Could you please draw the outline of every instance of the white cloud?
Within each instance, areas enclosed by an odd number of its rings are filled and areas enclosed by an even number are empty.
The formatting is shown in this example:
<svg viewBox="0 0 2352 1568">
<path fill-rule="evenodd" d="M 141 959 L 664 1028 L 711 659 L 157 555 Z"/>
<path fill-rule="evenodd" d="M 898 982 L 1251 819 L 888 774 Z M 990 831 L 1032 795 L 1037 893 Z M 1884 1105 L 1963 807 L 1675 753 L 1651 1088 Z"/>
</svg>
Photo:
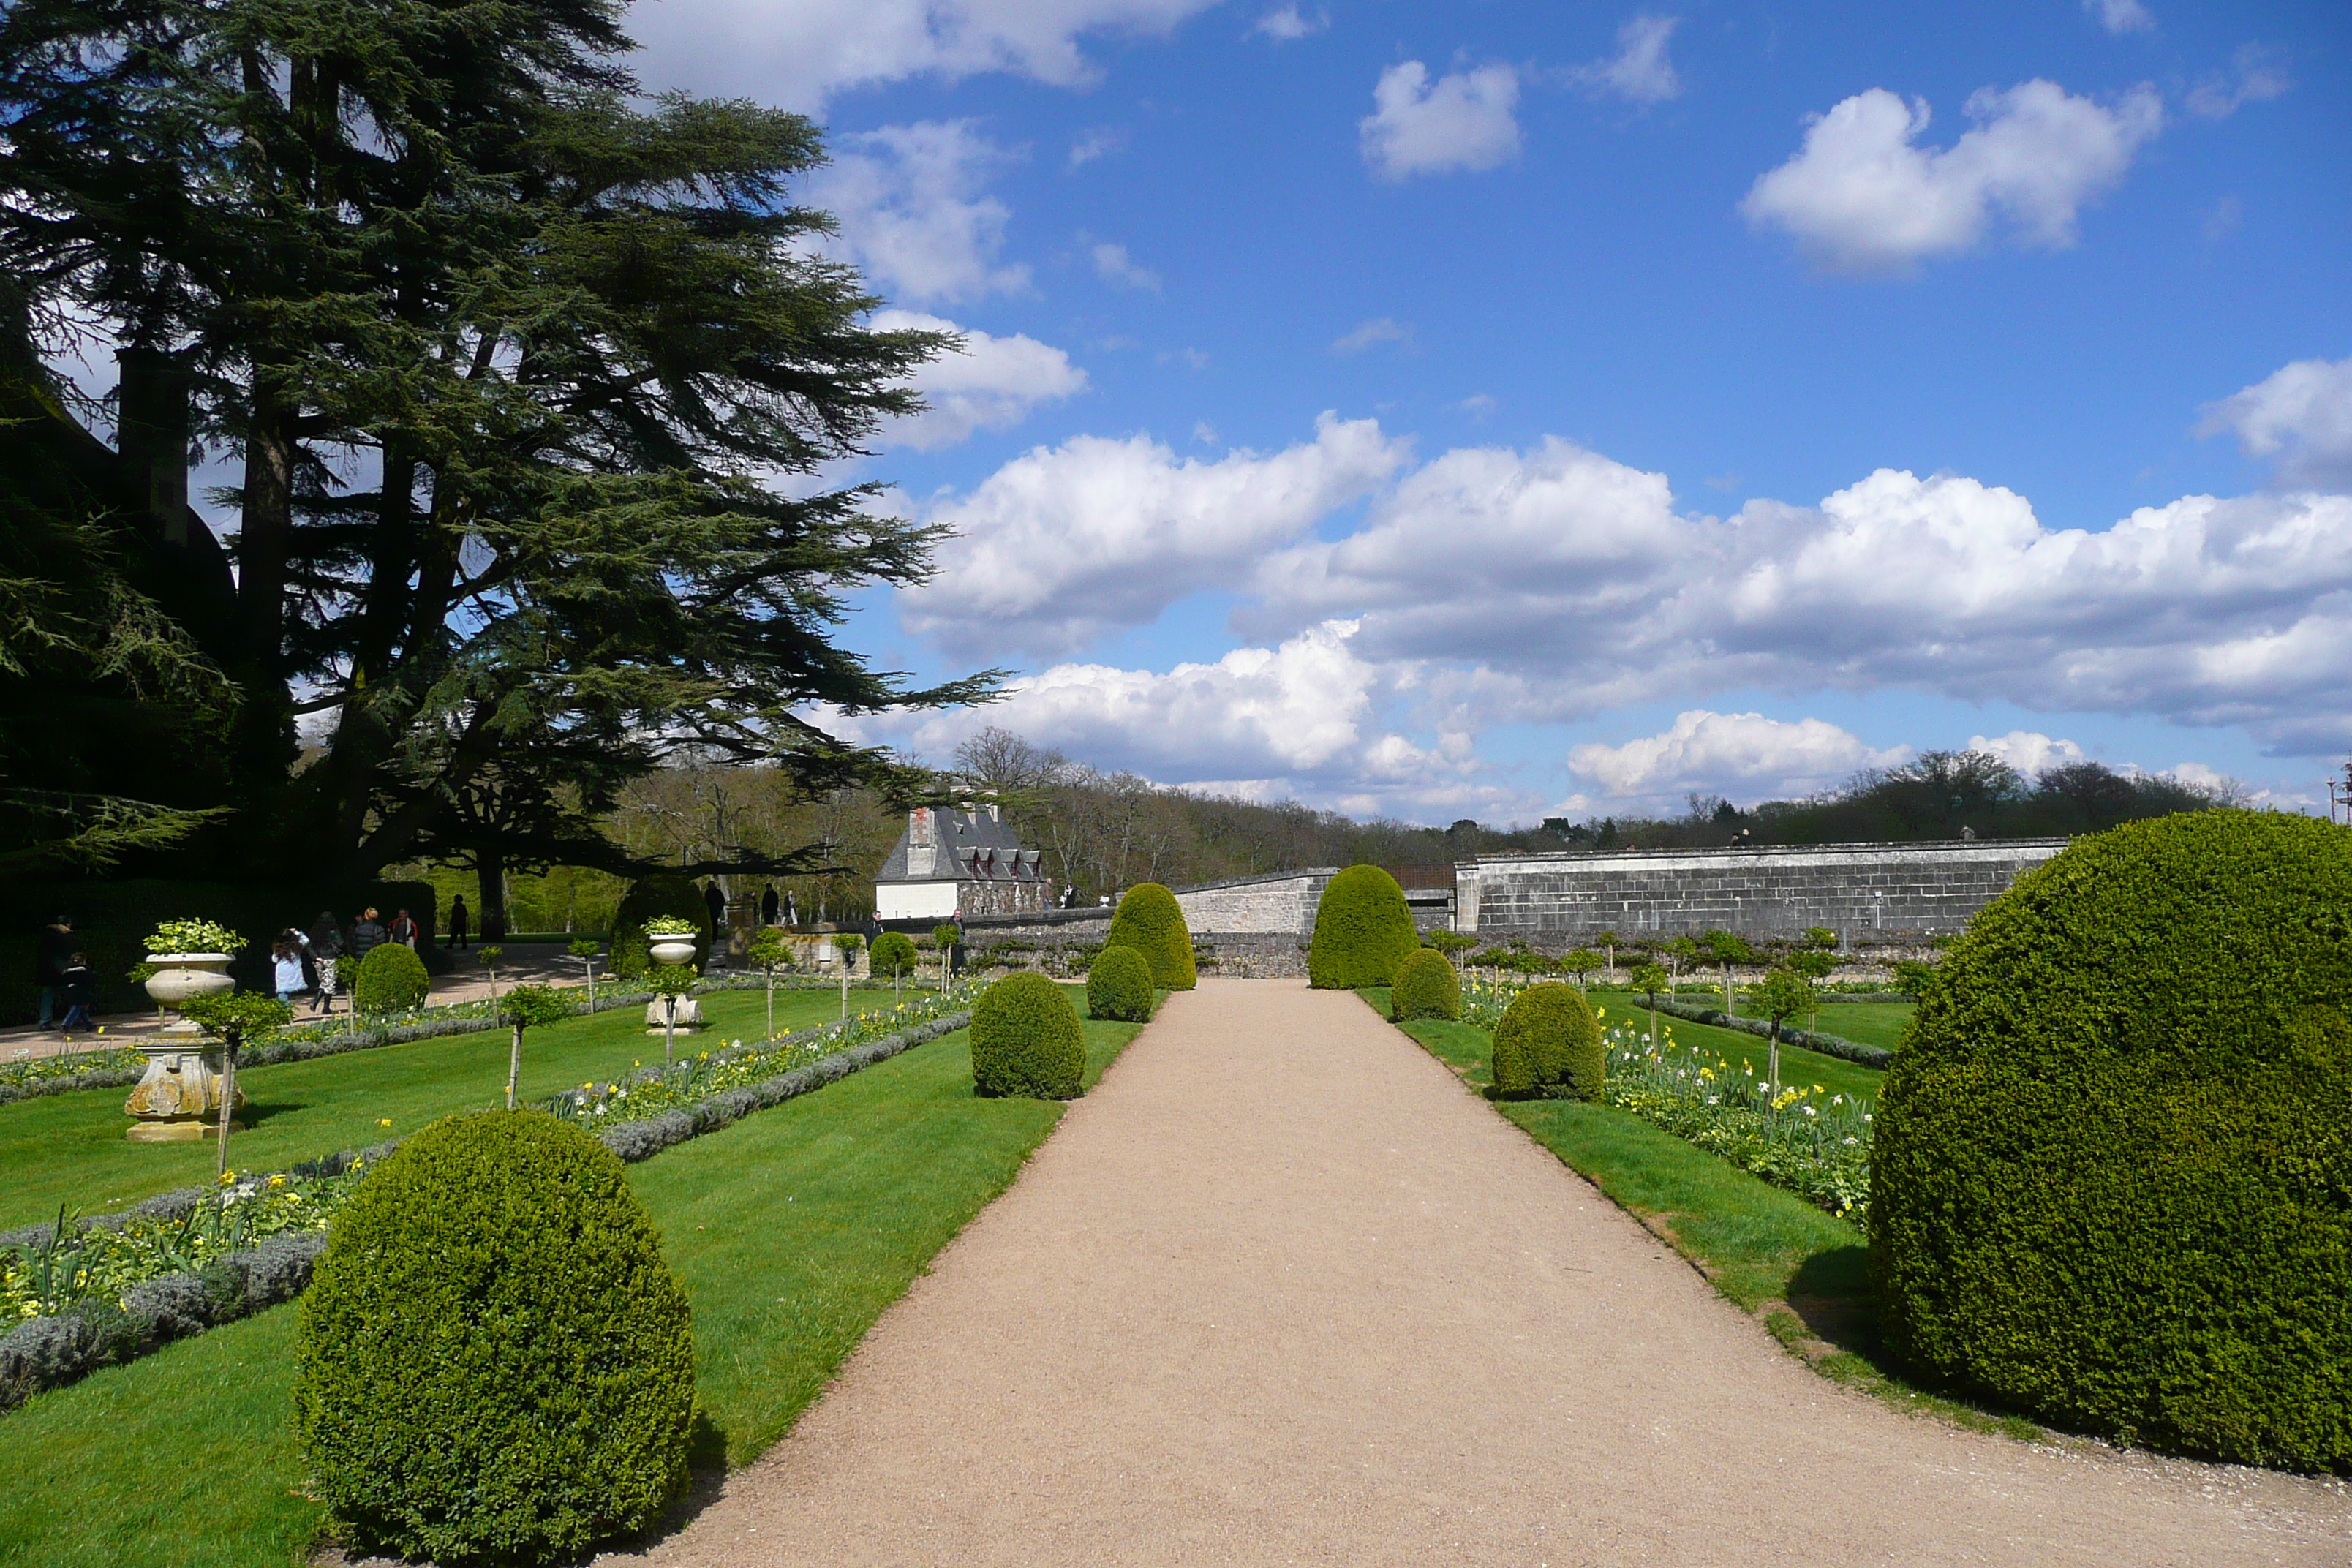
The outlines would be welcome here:
<svg viewBox="0 0 2352 1568">
<path fill-rule="evenodd" d="M 1294 541 L 1330 510 L 1373 489 L 1404 460 L 1405 446 L 1386 438 L 1372 420 L 1342 421 L 1328 414 L 1318 420 L 1315 440 L 1267 455 L 1240 447 L 1212 460 L 1183 458 L 1150 437 L 1079 437 L 1055 448 L 1039 447 L 1005 465 L 971 492 L 930 508 L 928 517 L 957 530 L 939 552 L 940 576 L 900 600 L 908 625 L 957 650 L 991 656 L 1012 650 L 1059 653 L 1076 649 L 1107 629 L 1148 623 L 1170 604 L 1199 589 L 1236 584 L 1263 553 Z"/>
<path fill-rule="evenodd" d="M 814 112 L 839 89 L 930 74 L 950 80 L 985 72 L 1007 72 L 1056 86 L 1084 87 L 1099 74 L 1080 48 L 1083 38 L 1099 35 L 1163 36 L 1214 0 L 670 0 L 631 12 L 631 29 L 646 47 L 644 73 L 656 87 L 685 87 L 707 94 L 744 96 Z"/>
<path fill-rule="evenodd" d="M 2215 121 L 2225 119 L 2248 103 L 2273 100 L 2288 92 L 2294 85 L 2272 51 L 2250 43 L 2235 52 L 2231 75 L 2209 79 L 2189 92 L 2185 99 L 2186 107 L 2200 117 Z"/>
<path fill-rule="evenodd" d="M 2095 16 L 2108 34 L 2120 36 L 2133 32 L 2152 29 L 2155 25 L 2154 18 L 2141 0 L 2084 0 L 2084 11 Z"/>
<path fill-rule="evenodd" d="M 1777 721 L 1755 712 L 1726 714 L 1702 709 L 1682 711 L 1668 731 L 1613 746 L 1591 742 L 1572 748 L 1566 758 L 1570 773 L 1595 783 L 1607 797 L 1659 799 L 1696 790 L 1781 796 L 1806 795 L 1843 779 L 1859 769 L 1899 763 L 1910 754 L 1908 747 L 1874 749 L 1844 729 L 1822 720 Z"/>
<path fill-rule="evenodd" d="M 1970 736 L 1968 750 L 1991 753 L 2028 778 L 2052 767 L 2075 763 L 2088 760 L 2082 747 L 2072 740 L 2053 737 L 2036 731 L 2014 730 L 1998 737 Z"/>
<path fill-rule="evenodd" d="M 1128 132 L 1118 128 L 1097 128 L 1087 132 L 1073 142 L 1067 156 L 1067 167 L 1074 169 L 1124 150 L 1129 141 Z"/>
<path fill-rule="evenodd" d="M 1368 165 L 1385 179 L 1401 180 L 1415 174 L 1492 168 L 1517 155 L 1520 133 L 1514 117 L 1519 81 L 1513 67 L 1497 63 L 1444 76 L 1432 84 L 1424 63 L 1412 59 L 1384 70 L 1375 88 L 1376 112 L 1359 122 L 1362 153 Z"/>
<path fill-rule="evenodd" d="M 911 381 L 929 405 L 921 415 L 891 422 L 878 437 L 879 445 L 931 450 L 959 443 L 982 427 L 998 431 L 1016 425 L 1040 404 L 1074 396 L 1088 389 L 1088 377 L 1063 351 L 1022 334 L 1000 337 L 930 315 L 893 310 L 877 312 L 871 324 L 883 331 L 912 330 L 956 332 L 963 338 L 962 351 L 941 354 L 920 368 Z"/>
<path fill-rule="evenodd" d="M 968 120 L 903 124 L 839 140 L 833 164 L 811 181 L 810 200 L 836 216 L 841 233 L 826 248 L 861 266 L 878 289 L 902 300 L 954 302 L 1027 288 L 1028 268 L 997 262 L 1011 211 L 1001 200 L 981 194 L 990 174 L 1012 155 L 989 141 Z"/>
<path fill-rule="evenodd" d="M 1356 353 L 1381 342 L 1400 342 L 1409 340 L 1411 329 L 1385 316 L 1366 321 L 1334 341 L 1331 346 L 1335 353 Z"/>
<path fill-rule="evenodd" d="M 2332 672 L 2352 655 L 2352 496 L 2191 497 L 2136 512 L 2105 531 L 2044 529 L 2023 497 L 1962 477 L 1883 470 L 1808 509 L 1757 500 L 1728 521 L 1677 513 L 1666 480 L 1550 438 L 1529 451 L 1459 447 L 1405 475 L 1373 501 L 1364 525 L 1340 540 L 1306 539 L 1266 558 L 1237 624 L 1253 637 L 1333 616 L 1360 619 L 1364 657 L 1489 672 L 1469 700 L 1486 721 L 1581 717 L 1619 704 L 1745 687 L 1790 690 L 1912 687 L 1969 700 L 2001 699 L 2063 710 L 2158 714 L 2188 724 L 2234 724 L 2286 751 L 2352 741 Z"/>
<path fill-rule="evenodd" d="M 1618 29 L 1619 52 L 1613 57 L 1572 70 L 1570 78 L 1581 85 L 1641 105 L 1669 100 L 1681 93 L 1683 86 L 1668 55 L 1669 41 L 1681 19 L 1643 14 L 1629 19 Z"/>
<path fill-rule="evenodd" d="M 2247 454 L 2275 458 L 2279 478 L 2287 484 L 2327 488 L 2352 488 L 2352 357 L 2334 363 L 2315 359 L 2291 363 L 2267 378 L 2207 407 L 2200 434 L 2234 431 Z"/>
<path fill-rule="evenodd" d="M 2159 132 L 2163 112 L 2153 89 L 2136 88 L 2110 108 L 2066 93 L 2054 83 L 2036 79 L 2004 91 L 1982 89 L 1965 106 L 1975 125 L 1947 151 L 1916 145 L 1930 118 L 1924 100 L 1907 105 L 1894 93 L 1878 88 L 1848 99 L 1810 123 L 1801 152 L 1758 180 L 1741 205 L 1751 224 L 1781 227 L 1823 267 L 1856 272 L 1900 272 L 1925 258 L 1965 250 L 1982 243 L 1999 213 L 2017 244 L 2055 247 L 2072 245 L 2078 211 L 2120 180 L 2142 145 Z"/>
<path fill-rule="evenodd" d="M 1295 41 L 1325 30 L 1330 25 L 1328 12 L 1319 11 L 1312 17 L 1304 16 L 1296 3 L 1284 5 L 1261 16 L 1252 31 L 1279 42 Z"/>
<path fill-rule="evenodd" d="M 1157 273 L 1135 262 L 1124 245 L 1099 242 L 1091 247 L 1091 255 L 1097 273 L 1105 281 L 1120 288 L 1153 292 L 1160 290 L 1161 279 Z"/>
</svg>

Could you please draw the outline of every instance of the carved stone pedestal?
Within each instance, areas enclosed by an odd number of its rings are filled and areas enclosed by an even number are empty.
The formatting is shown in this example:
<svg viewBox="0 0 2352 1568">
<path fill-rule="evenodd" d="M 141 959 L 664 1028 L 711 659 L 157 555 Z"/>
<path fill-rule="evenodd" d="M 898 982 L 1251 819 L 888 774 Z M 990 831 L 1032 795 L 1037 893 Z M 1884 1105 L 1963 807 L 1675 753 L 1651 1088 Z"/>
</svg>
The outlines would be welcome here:
<svg viewBox="0 0 2352 1568">
<path fill-rule="evenodd" d="M 657 996 L 646 1004 L 647 1036 L 659 1037 L 667 1032 L 688 1033 L 701 1029 L 704 1026 L 697 1001 L 691 996 Z M 667 1010 L 675 1007 L 674 1015 Z"/>
<path fill-rule="evenodd" d="M 125 1101 L 124 1111 L 136 1119 L 125 1134 L 131 1142 L 197 1141 L 217 1132 L 223 1079 L 219 1071 L 217 1052 L 160 1050 L 151 1056 L 145 1074 Z M 236 1091 L 235 1107 L 242 1107 L 247 1099 L 242 1089 Z M 235 1120 L 232 1107 L 231 1131 L 243 1131 L 242 1124 Z"/>
</svg>

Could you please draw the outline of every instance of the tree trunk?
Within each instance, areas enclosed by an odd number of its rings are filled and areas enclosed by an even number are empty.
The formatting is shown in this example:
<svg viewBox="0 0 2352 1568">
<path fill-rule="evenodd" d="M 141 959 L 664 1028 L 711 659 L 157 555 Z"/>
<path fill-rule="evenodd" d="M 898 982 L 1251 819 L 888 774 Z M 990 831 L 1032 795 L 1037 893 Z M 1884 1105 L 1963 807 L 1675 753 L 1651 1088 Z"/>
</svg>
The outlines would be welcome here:
<svg viewBox="0 0 2352 1568">
<path fill-rule="evenodd" d="M 246 787 L 247 810 L 263 810 L 282 785 L 296 754 L 290 697 L 284 679 L 282 649 L 285 586 L 292 530 L 292 486 L 296 454 L 289 413 L 268 391 L 257 388 L 245 441 L 244 497 L 236 551 L 237 676 L 243 697 L 236 717 L 232 763 Z"/>
<path fill-rule="evenodd" d="M 506 863 L 503 855 L 494 850 L 484 848 L 477 851 L 478 914 L 481 939 L 486 943 L 502 942 L 508 934 Z"/>
</svg>

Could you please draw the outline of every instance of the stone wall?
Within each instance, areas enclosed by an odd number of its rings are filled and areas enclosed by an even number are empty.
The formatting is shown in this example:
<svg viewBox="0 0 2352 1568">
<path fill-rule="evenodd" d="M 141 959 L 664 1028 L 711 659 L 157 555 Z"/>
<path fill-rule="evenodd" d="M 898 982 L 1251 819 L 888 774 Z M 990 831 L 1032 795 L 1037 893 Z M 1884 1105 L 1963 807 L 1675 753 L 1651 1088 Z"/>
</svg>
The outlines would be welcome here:
<svg viewBox="0 0 2352 1568">
<path fill-rule="evenodd" d="M 1730 930 L 1753 937 L 1790 937 L 1813 926 L 1837 930 L 1851 946 L 1953 933 L 2023 872 L 2057 853 L 2067 840 L 2051 838 L 1753 847 L 1670 851 L 1567 852 L 1538 856 L 1483 858 L 1456 865 L 1458 930 L 1494 941 L 1519 939 L 1547 946 L 1612 929 L 1628 938 Z"/>
<path fill-rule="evenodd" d="M 1298 977 L 1306 975 L 1306 948 L 1323 889 L 1337 871 L 1333 867 L 1249 877 L 1172 889 L 1197 949 L 1204 954 L 1203 973 L 1244 977 Z M 1019 950 L 998 954 L 1003 964 L 1064 975 L 1082 972 L 1086 954 L 1066 950 L 1097 948 L 1107 936 L 1113 910 L 1100 907 L 1019 915 L 977 917 L 965 921 L 966 942 L 975 955 L 1009 944 Z M 1427 916 L 1428 894 L 1415 908 L 1417 921 L 1433 917 L 1442 929 L 1445 912 Z"/>
</svg>

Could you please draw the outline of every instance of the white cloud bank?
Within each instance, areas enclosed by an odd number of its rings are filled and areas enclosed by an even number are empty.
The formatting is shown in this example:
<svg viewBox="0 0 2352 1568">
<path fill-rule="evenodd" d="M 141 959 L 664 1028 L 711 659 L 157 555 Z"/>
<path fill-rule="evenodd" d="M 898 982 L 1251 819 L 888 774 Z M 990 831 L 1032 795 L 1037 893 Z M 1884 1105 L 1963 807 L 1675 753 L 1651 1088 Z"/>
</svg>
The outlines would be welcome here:
<svg viewBox="0 0 2352 1568">
<path fill-rule="evenodd" d="M 1839 726 L 1812 717 L 1786 722 L 1755 712 L 1727 714 L 1701 709 L 1682 711 L 1668 731 L 1613 746 L 1594 742 L 1572 747 L 1566 761 L 1570 774 L 1596 784 L 1606 796 L 1664 798 L 1693 791 L 1753 794 L 1759 787 L 1771 795 L 1801 795 L 1833 784 L 1863 768 L 1891 765 L 1910 756 L 1909 747 L 1874 748 Z"/>
<path fill-rule="evenodd" d="M 1669 56 L 1668 46 L 1680 19 L 1643 14 L 1631 18 L 1617 30 L 1618 52 L 1615 56 L 1570 71 L 1570 79 L 1593 91 L 1608 94 L 1636 104 L 1649 105 L 1673 99 L 1682 92 L 1682 84 Z"/>
<path fill-rule="evenodd" d="M 631 13 L 630 29 L 646 47 L 644 72 L 652 85 L 750 97 L 788 108 L 818 111 L 837 90 L 929 75 L 950 80 L 987 72 L 1005 72 L 1058 87 L 1085 87 L 1099 75 L 1080 47 L 1090 35 L 1165 36 L 1214 0 L 669 0 Z"/>
<path fill-rule="evenodd" d="M 2036 731 L 2014 730 L 1998 737 L 1971 735 L 1967 749 L 1993 754 L 2028 778 L 2047 769 L 2087 761 L 2084 749 L 2071 739 L 2056 738 Z"/>
<path fill-rule="evenodd" d="M 833 163 L 810 181 L 809 202 L 834 214 L 841 230 L 824 247 L 861 267 L 876 289 L 907 303 L 957 302 L 1028 288 L 1028 268 L 999 263 L 1010 212 L 1003 201 L 982 193 L 990 174 L 1013 155 L 991 142 L 969 121 L 915 122 L 838 139 L 833 150 Z"/>
<path fill-rule="evenodd" d="M 1258 558 L 1296 540 L 1330 511 L 1373 490 L 1404 461 L 1405 447 L 1383 436 L 1373 420 L 1342 421 L 1328 414 L 1318 421 L 1315 440 L 1268 455 L 1240 448 L 1213 460 L 1182 458 L 1151 437 L 1080 437 L 1054 448 L 1038 447 L 1005 465 L 973 491 L 933 506 L 928 516 L 958 531 L 939 551 L 940 574 L 932 584 L 900 595 L 909 627 L 958 651 L 991 657 L 1015 651 L 1051 655 L 1072 652 L 1106 630 L 1149 622 L 1170 604 L 1198 590 L 1238 584 Z"/>
<path fill-rule="evenodd" d="M 920 368 L 910 382 L 929 405 L 921 415 L 892 421 L 877 437 L 879 445 L 929 451 L 960 443 L 980 429 L 1009 429 L 1042 404 L 1075 396 L 1089 388 L 1087 374 L 1065 352 L 1022 334 L 996 336 L 934 316 L 896 310 L 877 311 L 871 325 L 882 331 L 916 330 L 961 333 L 962 350 L 937 356 Z"/>
<path fill-rule="evenodd" d="M 2084 11 L 2094 16 L 2108 34 L 2118 36 L 2153 29 L 2155 23 L 2154 18 L 2141 0 L 2083 0 Z"/>
<path fill-rule="evenodd" d="M 2206 409 L 2200 434 L 2233 431 L 2248 455 L 2274 458 L 2279 478 L 2285 485 L 2352 489 L 2352 357 L 2332 363 L 2317 359 L 2295 362 Z"/>
<path fill-rule="evenodd" d="M 2079 210 L 2121 181 L 2142 145 L 2159 132 L 2163 110 L 2153 88 L 2136 88 L 2110 108 L 2067 93 L 2053 82 L 2035 79 L 2006 90 L 1980 89 L 1965 105 L 1975 125 L 1947 150 L 1917 145 L 1931 117 L 1926 100 L 1906 102 L 1892 91 L 1877 88 L 1848 99 L 1810 122 L 1801 152 L 1758 180 L 1740 207 L 1752 225 L 1783 229 L 1819 264 L 1831 269 L 1861 273 L 1905 272 L 1924 258 L 1971 249 L 1983 243 L 2000 217 L 2015 244 L 2055 247 L 2073 244 Z"/>
<path fill-rule="evenodd" d="M 1498 63 L 1445 75 L 1432 82 L 1425 64 L 1411 59 L 1384 70 L 1374 89 L 1376 111 L 1360 121 L 1360 148 L 1367 165 L 1382 177 L 1395 182 L 1419 174 L 1493 168 L 1517 155 L 1521 142 L 1515 114 L 1519 87 L 1516 68 Z"/>
</svg>

